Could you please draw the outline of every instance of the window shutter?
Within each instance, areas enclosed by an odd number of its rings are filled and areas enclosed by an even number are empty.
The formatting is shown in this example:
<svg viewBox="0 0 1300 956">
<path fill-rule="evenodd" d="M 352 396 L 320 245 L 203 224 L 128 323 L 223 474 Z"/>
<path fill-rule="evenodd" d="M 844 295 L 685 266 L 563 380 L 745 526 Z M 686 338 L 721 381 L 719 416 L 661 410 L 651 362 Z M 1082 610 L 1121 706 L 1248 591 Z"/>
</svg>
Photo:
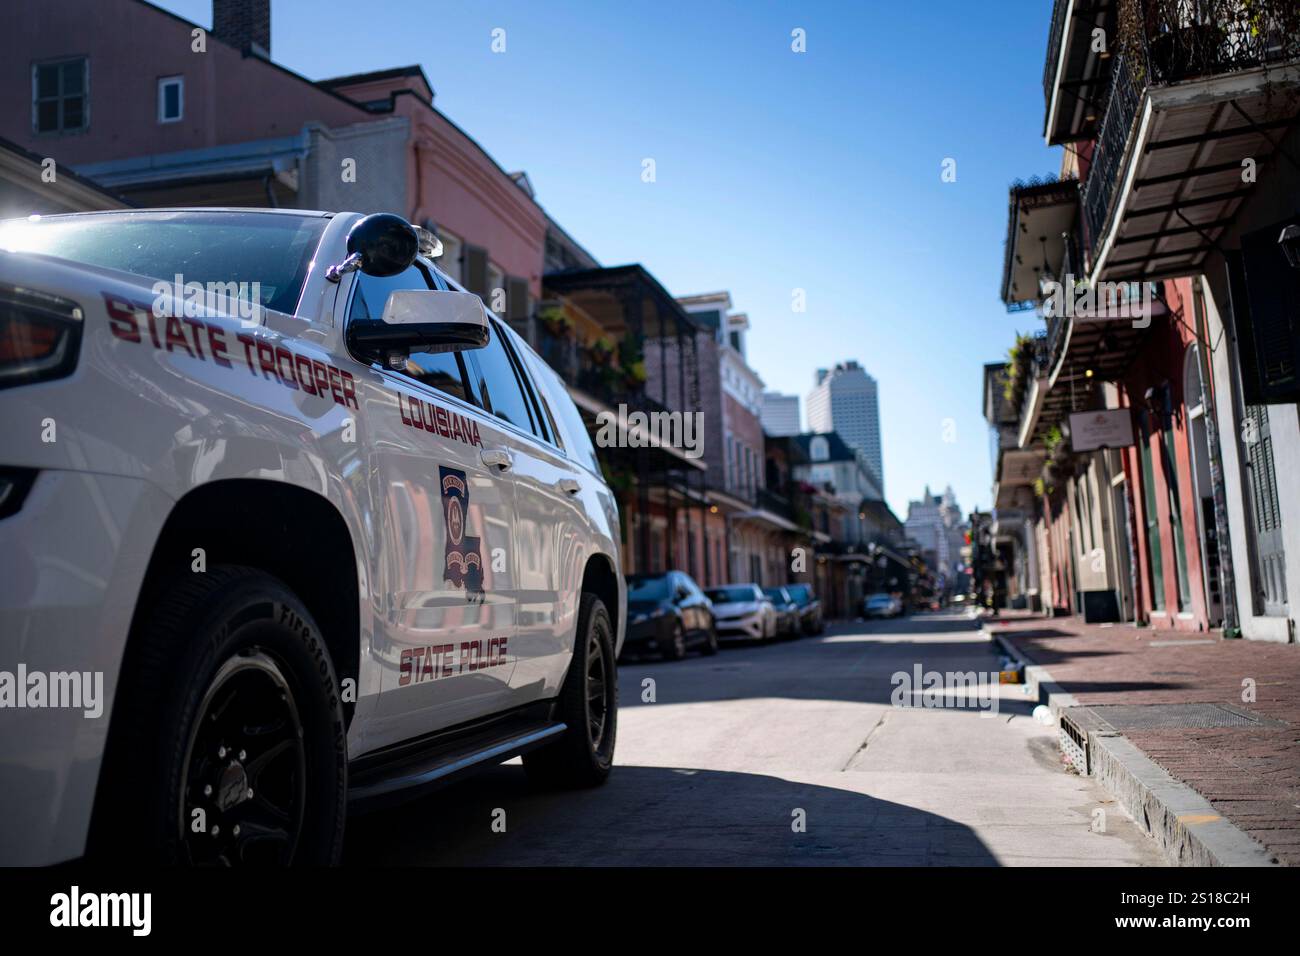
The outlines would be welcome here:
<svg viewBox="0 0 1300 956">
<path fill-rule="evenodd" d="M 1245 235 L 1242 239 L 1242 255 L 1251 339 L 1258 392 L 1263 404 L 1279 404 L 1300 401 L 1300 271 L 1291 268 L 1277 240 L 1286 223 L 1279 224 Z M 1238 320 L 1237 328 L 1240 335 L 1244 323 Z"/>
<path fill-rule="evenodd" d="M 527 321 L 529 315 L 529 283 L 527 279 L 515 277 L 507 277 L 506 283 L 507 299 L 507 318 L 511 323 Z"/>
<path fill-rule="evenodd" d="M 488 296 L 488 253 L 485 248 L 473 245 L 465 244 L 462 251 L 463 275 L 462 283 L 467 290 L 483 297 Z"/>
</svg>

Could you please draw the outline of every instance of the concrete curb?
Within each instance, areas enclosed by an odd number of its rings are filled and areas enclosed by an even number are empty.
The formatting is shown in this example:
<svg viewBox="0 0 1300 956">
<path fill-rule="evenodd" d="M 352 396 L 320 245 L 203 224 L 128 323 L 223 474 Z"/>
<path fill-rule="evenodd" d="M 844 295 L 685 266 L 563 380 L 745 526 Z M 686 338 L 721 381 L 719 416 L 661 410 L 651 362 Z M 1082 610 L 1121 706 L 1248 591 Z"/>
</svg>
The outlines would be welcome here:
<svg viewBox="0 0 1300 956">
<path fill-rule="evenodd" d="M 1217 812 L 1199 793 L 1171 776 L 1120 733 L 1093 731 L 1088 734 L 1091 775 L 1118 801 L 1128 814 L 1155 840 L 1173 864 L 1181 866 L 1279 866 L 1266 849 Z M 1063 709 L 1078 706 L 1077 700 L 1057 683 L 1046 668 L 1033 663 L 1024 653 L 982 621 L 981 632 L 1011 658 L 1023 664 L 1030 696 L 1047 705 L 1058 722 Z"/>
</svg>

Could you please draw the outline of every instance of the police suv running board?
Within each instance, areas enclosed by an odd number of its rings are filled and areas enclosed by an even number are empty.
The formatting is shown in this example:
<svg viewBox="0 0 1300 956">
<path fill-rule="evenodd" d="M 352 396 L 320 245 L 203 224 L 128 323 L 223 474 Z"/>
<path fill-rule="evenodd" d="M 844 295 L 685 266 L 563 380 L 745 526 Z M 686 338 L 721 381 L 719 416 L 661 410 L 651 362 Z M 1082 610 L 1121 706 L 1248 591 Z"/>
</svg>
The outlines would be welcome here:
<svg viewBox="0 0 1300 956">
<path fill-rule="evenodd" d="M 415 798 L 477 769 L 513 758 L 554 740 L 567 729 L 567 725 L 551 718 L 552 707 L 533 705 L 480 721 L 452 728 L 358 758 L 349 765 L 349 811 L 365 812 Z"/>
</svg>

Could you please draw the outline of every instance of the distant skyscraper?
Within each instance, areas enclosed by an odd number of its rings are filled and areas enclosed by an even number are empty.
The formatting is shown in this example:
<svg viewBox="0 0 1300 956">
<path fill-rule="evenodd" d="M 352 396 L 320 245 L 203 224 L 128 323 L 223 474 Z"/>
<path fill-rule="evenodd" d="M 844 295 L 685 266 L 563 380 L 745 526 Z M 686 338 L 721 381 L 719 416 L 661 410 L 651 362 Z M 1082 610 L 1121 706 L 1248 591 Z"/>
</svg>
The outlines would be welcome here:
<svg viewBox="0 0 1300 956">
<path fill-rule="evenodd" d="M 961 511 L 949 486 L 942 495 L 933 495 L 927 485 L 921 501 L 909 501 L 908 514 L 904 526 L 906 536 L 919 544 L 924 552 L 932 555 L 937 570 L 941 570 L 947 581 L 951 582 L 955 575 L 954 565 L 959 562 L 965 528 Z"/>
<path fill-rule="evenodd" d="M 774 436 L 792 436 L 801 433 L 799 415 L 799 398 L 795 395 L 787 395 L 776 392 L 764 392 L 762 398 L 762 411 L 761 420 L 765 433 Z"/>
<path fill-rule="evenodd" d="M 820 369 L 816 371 L 815 384 L 807 399 L 808 428 L 815 432 L 836 432 L 851 446 L 862 453 L 876 475 L 883 494 L 884 480 L 879 418 L 877 382 L 855 361 L 851 360 L 836 365 L 833 369 Z"/>
</svg>

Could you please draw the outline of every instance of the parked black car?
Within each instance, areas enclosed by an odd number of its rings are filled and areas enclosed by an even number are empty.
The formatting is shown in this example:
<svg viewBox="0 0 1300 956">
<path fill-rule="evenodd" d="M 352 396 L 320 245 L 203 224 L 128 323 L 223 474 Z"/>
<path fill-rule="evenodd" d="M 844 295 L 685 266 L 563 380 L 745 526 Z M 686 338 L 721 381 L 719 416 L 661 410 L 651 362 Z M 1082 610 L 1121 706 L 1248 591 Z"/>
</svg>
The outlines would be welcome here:
<svg viewBox="0 0 1300 956">
<path fill-rule="evenodd" d="M 682 659 L 690 647 L 697 646 L 706 655 L 717 653 L 718 643 L 711 603 L 691 577 L 681 571 L 670 571 L 659 574 L 631 575 L 626 578 L 628 597 L 627 629 L 624 649 L 631 651 L 656 651 L 671 660 Z"/>
<path fill-rule="evenodd" d="M 790 584 L 784 588 L 798 607 L 803 634 L 823 634 L 825 627 L 822 608 L 820 601 L 812 591 L 811 586 L 807 584 Z"/>
<path fill-rule="evenodd" d="M 764 593 L 771 601 L 777 613 L 777 631 L 779 636 L 786 637 L 796 637 L 801 635 L 802 631 L 799 608 L 786 587 L 769 587 L 763 589 Z"/>
</svg>

